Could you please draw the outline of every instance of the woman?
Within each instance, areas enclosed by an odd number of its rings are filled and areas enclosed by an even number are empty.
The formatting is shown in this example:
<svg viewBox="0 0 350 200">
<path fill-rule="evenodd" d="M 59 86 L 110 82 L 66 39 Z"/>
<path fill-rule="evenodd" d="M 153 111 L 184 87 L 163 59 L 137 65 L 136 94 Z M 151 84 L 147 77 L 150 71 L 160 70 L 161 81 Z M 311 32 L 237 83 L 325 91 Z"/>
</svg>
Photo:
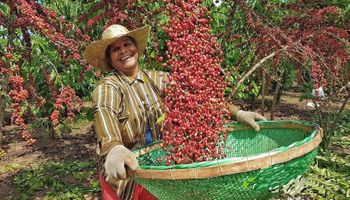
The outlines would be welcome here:
<svg viewBox="0 0 350 200">
<path fill-rule="evenodd" d="M 88 45 L 84 55 L 86 60 L 91 64 L 105 71 L 111 71 L 110 75 L 102 79 L 93 92 L 92 95 L 94 106 L 94 112 L 95 130 L 98 138 L 97 153 L 99 156 L 99 179 L 101 186 L 103 199 L 157 199 L 130 178 L 138 167 L 138 163 L 131 150 L 140 147 L 160 138 L 160 125 L 156 123 L 157 119 L 162 115 L 161 107 L 162 103 L 160 95 L 160 91 L 163 86 L 163 79 L 166 79 L 166 73 L 155 71 L 147 71 L 140 68 L 138 64 L 139 55 L 145 50 L 150 29 L 148 25 L 131 31 L 120 25 L 112 25 L 103 32 L 101 39 Z M 232 115 L 236 116 L 237 120 L 245 122 L 253 126 L 257 131 L 261 128 L 255 123 L 255 119 L 264 120 L 266 119 L 257 113 L 239 110 L 230 104 L 229 109 Z"/>
</svg>

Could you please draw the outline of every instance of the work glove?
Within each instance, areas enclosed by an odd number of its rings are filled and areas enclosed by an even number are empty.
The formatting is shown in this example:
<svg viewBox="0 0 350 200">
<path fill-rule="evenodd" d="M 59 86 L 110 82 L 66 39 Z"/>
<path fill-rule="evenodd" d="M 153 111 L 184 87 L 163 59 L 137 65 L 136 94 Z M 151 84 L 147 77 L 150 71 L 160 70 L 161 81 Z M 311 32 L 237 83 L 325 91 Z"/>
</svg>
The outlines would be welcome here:
<svg viewBox="0 0 350 200">
<path fill-rule="evenodd" d="M 107 179 L 112 178 L 118 180 L 125 180 L 128 176 L 132 176 L 135 172 L 138 167 L 138 162 L 134 154 L 128 149 L 122 145 L 118 145 L 114 147 L 113 147 L 107 155 L 106 160 L 104 164 L 105 172 Z"/>
<path fill-rule="evenodd" d="M 245 123 L 249 125 L 255 129 L 256 131 L 260 131 L 260 127 L 256 122 L 256 120 L 267 120 L 266 118 L 259 114 L 255 112 L 254 112 L 239 110 L 237 113 L 236 117 L 237 121 Z"/>
</svg>

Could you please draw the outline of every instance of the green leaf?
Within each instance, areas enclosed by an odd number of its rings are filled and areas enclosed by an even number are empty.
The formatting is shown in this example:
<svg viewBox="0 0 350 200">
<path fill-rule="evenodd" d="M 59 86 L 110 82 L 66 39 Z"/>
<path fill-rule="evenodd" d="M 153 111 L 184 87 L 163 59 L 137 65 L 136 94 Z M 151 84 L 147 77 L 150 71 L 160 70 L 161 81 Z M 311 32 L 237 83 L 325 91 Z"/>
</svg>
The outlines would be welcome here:
<svg viewBox="0 0 350 200">
<path fill-rule="evenodd" d="M 165 121 L 166 117 L 166 114 L 165 113 L 161 113 L 163 114 L 157 119 L 156 123 L 160 125 L 161 124 Z"/>
<path fill-rule="evenodd" d="M 35 191 L 41 190 L 42 189 L 44 185 L 42 181 L 41 180 L 37 180 L 36 178 L 36 180 L 31 182 L 30 189 L 30 190 Z"/>
<path fill-rule="evenodd" d="M 1 13 L 7 17 L 10 15 L 10 10 L 9 6 L 5 5 L 7 4 L 1 3 L 0 4 L 0 9 Z"/>
<path fill-rule="evenodd" d="M 90 121 L 94 120 L 93 119 L 93 114 L 94 116 L 93 109 L 94 108 L 86 108 L 85 111 L 86 119 Z"/>
<path fill-rule="evenodd" d="M 256 177 L 251 177 L 247 179 L 243 182 L 242 186 L 246 189 L 253 183 L 256 182 Z"/>
</svg>

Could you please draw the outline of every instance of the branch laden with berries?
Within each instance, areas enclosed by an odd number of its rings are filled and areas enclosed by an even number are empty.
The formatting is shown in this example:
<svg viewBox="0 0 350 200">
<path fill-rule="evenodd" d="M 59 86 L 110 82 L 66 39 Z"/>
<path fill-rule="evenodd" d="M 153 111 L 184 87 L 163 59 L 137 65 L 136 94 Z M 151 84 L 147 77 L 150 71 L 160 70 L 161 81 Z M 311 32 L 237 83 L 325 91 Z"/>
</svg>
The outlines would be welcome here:
<svg viewBox="0 0 350 200">
<path fill-rule="evenodd" d="M 299 83 L 299 89 L 306 92 L 301 98 L 313 98 L 321 106 L 315 106 L 319 120 L 318 123 L 331 135 L 334 131 L 333 129 L 338 117 L 331 120 L 329 114 L 331 111 L 330 106 L 332 102 L 341 100 L 342 105 L 340 110 L 334 116 L 339 115 L 343 110 L 348 101 L 349 91 L 350 75 L 349 71 L 350 61 L 349 51 L 350 47 L 349 34 L 349 28 L 350 20 L 347 8 L 348 4 L 344 3 L 330 4 L 325 1 L 315 0 L 303 0 L 296 3 L 292 2 L 279 3 L 264 1 L 266 6 L 257 6 L 251 5 L 247 2 L 238 1 L 234 1 L 234 14 L 239 15 L 238 19 L 244 19 L 243 22 L 235 20 L 235 23 L 241 22 L 233 27 L 245 27 L 244 31 L 241 31 L 240 37 L 237 39 L 235 33 L 239 32 L 238 28 L 228 32 L 234 42 L 248 47 L 248 53 L 242 53 L 240 60 L 249 61 L 246 69 L 247 73 L 243 71 L 244 67 L 243 62 L 237 66 L 244 75 L 237 83 L 234 87 L 233 91 L 238 91 L 239 84 L 248 79 L 251 81 L 253 72 L 258 70 L 259 74 L 256 77 L 260 84 L 263 74 L 267 74 L 267 79 L 274 79 L 275 83 L 282 87 L 286 86 L 285 81 L 286 77 L 295 75 L 290 83 Z M 329 94 L 327 99 L 319 102 L 318 90 L 321 86 Z M 315 89 L 315 98 L 311 94 L 311 89 Z M 269 89 L 270 84 L 264 84 L 266 91 Z M 275 97 L 277 93 L 279 87 L 275 88 Z M 234 48 L 239 46 L 232 42 Z M 327 141 L 327 135 L 323 141 Z M 248 38 L 245 33 L 249 33 Z M 273 113 L 272 107 L 271 105 L 271 113 Z M 328 123 L 334 123 L 330 126 Z"/>
<path fill-rule="evenodd" d="M 347 42 L 349 35 L 343 28 L 337 26 L 335 19 L 338 15 L 340 11 L 337 7 L 333 6 L 324 7 L 320 9 L 316 8 L 310 8 L 310 2 L 303 4 L 291 4 L 287 6 L 293 14 L 292 16 L 286 16 L 282 18 L 282 25 L 278 28 L 274 27 L 270 28 L 263 23 L 261 17 L 252 12 L 248 13 L 248 22 L 254 30 L 258 33 L 258 37 L 253 38 L 257 44 L 261 47 L 257 55 L 266 55 L 287 46 L 286 51 L 280 53 L 274 58 L 272 63 L 276 68 L 284 58 L 288 58 L 297 64 L 309 67 L 311 76 L 314 82 L 315 89 L 327 85 L 327 80 L 333 80 L 337 81 L 342 76 L 338 76 L 347 65 L 349 61 L 349 56 L 347 53 Z"/>
<path fill-rule="evenodd" d="M 281 25 L 277 26 L 273 26 L 271 21 L 265 19 L 260 15 L 253 12 L 248 12 L 247 19 L 248 22 L 257 34 L 254 38 L 254 43 L 260 47 L 256 57 L 262 57 L 272 52 L 277 52 L 281 49 L 286 49 L 281 51 L 273 58 L 271 63 L 272 69 L 276 71 L 281 70 L 287 71 L 288 67 L 283 64 L 290 61 L 292 70 L 298 75 L 298 81 L 305 93 L 301 98 L 312 98 L 316 106 L 317 113 L 320 125 L 326 127 L 330 127 L 330 129 L 325 131 L 331 133 L 325 137 L 323 144 L 327 144 L 329 136 L 334 132 L 335 125 L 338 117 L 333 120 L 327 119 L 332 115 L 327 115 L 332 101 L 336 100 L 340 96 L 348 96 L 347 92 L 350 89 L 346 86 L 350 81 L 349 65 L 350 57 L 348 53 L 350 47 L 349 38 L 349 34 L 346 29 L 346 21 L 342 20 L 342 15 L 343 11 L 340 7 L 324 5 L 321 1 L 304 1 L 300 3 L 285 4 L 285 9 L 288 9 L 288 13 L 281 18 Z M 330 96 L 325 100 L 321 101 L 318 91 L 320 87 L 325 88 Z M 342 104 L 346 105 L 349 98 L 342 98 Z M 342 112 L 344 107 L 342 106 L 336 116 Z M 310 93 L 313 88 L 315 92 L 315 97 Z M 328 125 L 331 120 L 333 125 Z M 342 87 L 347 89 L 342 91 Z"/>
<path fill-rule="evenodd" d="M 164 136 L 163 148 L 168 152 L 166 163 L 169 165 L 173 163 L 178 164 L 211 160 L 226 156 L 221 153 L 222 146 L 218 145 L 223 137 L 219 132 L 222 131 L 223 119 L 229 115 L 224 109 L 224 104 L 223 91 L 226 85 L 220 64 L 222 57 L 222 53 L 216 41 L 216 37 L 211 36 L 207 9 L 201 5 L 202 1 L 195 0 L 185 1 L 171 1 L 163 0 L 166 7 L 165 11 L 170 20 L 164 29 L 169 37 L 167 44 L 167 64 L 171 69 L 170 77 L 167 84 L 165 102 L 167 109 L 165 123 L 163 132 Z"/>
<path fill-rule="evenodd" d="M 45 8 L 33 1 L 16 0 L 1 2 L 1 9 L 2 20 L 1 28 L 3 32 L 7 32 L 8 37 L 7 47 L 2 46 L 1 49 L 2 60 L 0 68 L 3 81 L 2 93 L 6 93 L 11 98 L 12 119 L 13 123 L 19 126 L 22 130 L 21 134 L 28 144 L 32 144 L 36 141 L 31 137 L 27 123 L 35 120 L 35 113 L 41 118 L 50 114 L 50 108 L 53 104 L 61 87 L 64 87 L 63 83 L 53 78 L 53 73 L 63 67 L 71 67 L 72 63 L 77 62 L 82 67 L 79 79 L 84 78 L 84 72 L 90 68 L 85 61 L 81 59 L 78 47 L 82 44 L 84 40 L 89 39 L 89 35 L 77 34 L 82 40 L 76 40 L 65 33 L 63 28 L 72 28 L 71 24 L 65 22 L 64 18 L 58 18 L 56 13 Z M 47 58 L 43 61 L 42 53 L 55 53 L 54 60 Z M 47 49 L 52 45 L 57 51 L 53 52 Z M 46 66 L 47 62 L 52 66 Z M 63 72 L 59 75 L 66 75 Z M 79 32 L 77 28 L 74 32 Z M 43 80 L 41 75 L 45 75 Z M 70 112 L 69 107 L 66 112 Z M 70 58 L 68 55 L 74 55 Z M 62 102 L 65 104 L 69 102 Z"/>
</svg>

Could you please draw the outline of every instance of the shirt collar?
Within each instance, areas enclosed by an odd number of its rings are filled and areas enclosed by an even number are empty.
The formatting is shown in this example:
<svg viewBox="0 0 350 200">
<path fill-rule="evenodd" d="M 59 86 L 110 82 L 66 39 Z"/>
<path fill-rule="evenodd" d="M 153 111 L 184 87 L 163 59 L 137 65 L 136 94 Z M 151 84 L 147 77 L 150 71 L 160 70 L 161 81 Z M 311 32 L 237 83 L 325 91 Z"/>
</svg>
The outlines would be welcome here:
<svg viewBox="0 0 350 200">
<path fill-rule="evenodd" d="M 145 82 L 145 78 L 146 78 L 144 73 L 142 69 L 139 69 L 138 73 L 137 74 L 135 79 L 131 77 L 126 76 L 125 74 L 117 70 L 115 70 L 114 74 L 117 75 L 121 76 L 123 80 L 127 82 L 130 85 L 132 85 L 138 82 L 138 81 L 143 83 Z"/>
</svg>

